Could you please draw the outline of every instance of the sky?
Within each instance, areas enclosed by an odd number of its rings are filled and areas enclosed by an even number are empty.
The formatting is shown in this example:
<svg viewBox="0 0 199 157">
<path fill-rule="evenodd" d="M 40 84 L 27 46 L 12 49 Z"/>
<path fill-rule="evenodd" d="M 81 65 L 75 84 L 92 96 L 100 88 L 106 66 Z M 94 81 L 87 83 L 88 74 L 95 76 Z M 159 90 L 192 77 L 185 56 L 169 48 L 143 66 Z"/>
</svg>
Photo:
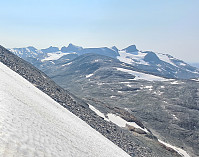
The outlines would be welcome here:
<svg viewBox="0 0 199 157">
<path fill-rule="evenodd" d="M 57 46 L 59 47 L 66 46 L 70 43 L 85 47 L 106 47 L 116 46 L 121 49 L 133 44 L 137 46 L 138 49 L 143 51 L 148 50 L 156 52 L 166 53 L 183 60 L 187 62 L 199 62 L 199 0 L 5 0 L 0 0 L 1 4 L 0 13 L 0 45 L 9 48 L 33 46 L 39 49 L 51 46 Z"/>
</svg>

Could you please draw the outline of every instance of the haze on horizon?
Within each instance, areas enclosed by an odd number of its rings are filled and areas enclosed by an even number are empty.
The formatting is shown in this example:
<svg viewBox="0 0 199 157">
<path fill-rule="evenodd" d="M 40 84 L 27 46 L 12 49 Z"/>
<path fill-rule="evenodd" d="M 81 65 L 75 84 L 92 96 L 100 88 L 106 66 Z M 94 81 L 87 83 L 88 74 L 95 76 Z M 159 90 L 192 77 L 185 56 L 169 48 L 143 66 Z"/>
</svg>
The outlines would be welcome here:
<svg viewBox="0 0 199 157">
<path fill-rule="evenodd" d="M 11 0 L 1 2 L 0 16 L 1 20 L 0 29 L 0 45 L 9 48 L 33 46 L 37 48 L 46 48 L 50 46 L 66 46 L 70 43 L 85 47 L 101 47 L 105 46 L 110 47 L 115 45 L 120 49 L 124 48 L 130 45 L 135 44 L 139 50 L 150 50 L 156 52 L 167 53 L 175 57 L 183 60 L 187 62 L 199 62 L 199 8 L 199 0 L 155 0 L 151 1 L 147 0 L 70 0 L 53 0 L 49 1 L 45 0 L 19 0 L 17 1 Z"/>
</svg>

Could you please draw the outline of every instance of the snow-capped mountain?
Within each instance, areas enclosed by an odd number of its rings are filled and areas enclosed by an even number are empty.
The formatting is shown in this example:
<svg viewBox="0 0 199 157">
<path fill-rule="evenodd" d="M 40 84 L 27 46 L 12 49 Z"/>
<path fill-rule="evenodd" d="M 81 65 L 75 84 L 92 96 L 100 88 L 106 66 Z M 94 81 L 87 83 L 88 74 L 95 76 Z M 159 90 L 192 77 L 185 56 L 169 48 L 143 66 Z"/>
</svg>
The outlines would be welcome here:
<svg viewBox="0 0 199 157">
<path fill-rule="evenodd" d="M 9 50 L 18 56 L 22 58 L 28 58 L 29 57 L 36 58 L 40 55 L 38 54 L 43 54 L 43 52 L 38 50 L 35 48 L 31 46 L 24 48 L 13 48 Z"/>
<path fill-rule="evenodd" d="M 175 78 L 182 79 L 199 78 L 199 71 L 197 68 L 193 67 L 181 60 L 175 58 L 167 54 L 157 53 L 149 51 L 139 51 L 134 44 L 130 46 L 119 51 L 114 45 L 112 48 L 105 47 L 99 48 L 85 48 L 73 45 L 74 44 L 69 44 L 68 47 L 63 47 L 60 49 L 57 47 L 51 47 L 44 49 L 38 50 L 32 47 L 22 48 L 16 48 L 10 49 L 10 51 L 22 58 L 34 64 L 39 64 L 38 61 L 42 64 L 47 64 L 43 62 L 48 62 L 52 64 L 60 63 L 60 61 L 70 61 L 81 55 L 89 53 L 97 54 L 106 56 L 117 59 L 120 61 L 128 64 L 135 67 L 140 70 L 156 75 L 168 78 Z"/>
<path fill-rule="evenodd" d="M 124 62 L 134 66 L 135 67 L 151 73 L 157 75 L 169 78 L 177 78 L 182 79 L 197 78 L 199 75 L 199 71 L 197 68 L 193 67 L 181 60 L 175 58 L 168 54 L 156 53 L 150 51 L 146 51 L 142 52 L 143 51 L 138 51 L 135 46 L 131 46 L 119 52 L 120 55 L 117 58 L 122 62 Z"/>
<path fill-rule="evenodd" d="M 45 74 L 27 62 L 13 54 L 1 46 L 0 47 L 0 63 L 0 75 L 1 73 L 0 83 L 1 87 L 0 92 L 0 114 L 2 118 L 0 121 L 2 124 L 0 128 L 0 147 L 0 153 L 6 157 L 14 154 L 21 157 L 23 153 L 29 156 L 45 155 L 47 156 L 50 154 L 54 156 L 58 155 L 61 156 L 93 156 L 88 154 L 98 148 L 94 146 L 98 145 L 99 150 L 93 153 L 94 156 L 126 156 L 127 154 L 122 151 L 117 146 L 121 148 L 131 156 L 163 156 L 167 157 L 174 156 L 179 156 L 177 152 L 172 149 L 166 147 L 158 142 L 155 137 L 144 125 L 128 112 L 128 113 L 122 122 L 133 125 L 131 127 L 135 126 L 137 133 L 141 134 L 137 136 L 126 130 L 123 130 L 124 123 L 122 126 L 116 126 L 118 125 L 114 118 L 114 114 L 108 114 L 108 121 L 96 113 L 92 107 L 83 100 L 60 87 Z M 97 138 L 94 133 L 88 134 L 90 129 L 81 129 L 85 127 L 90 127 L 86 124 L 90 124 L 89 125 L 110 140 L 106 145 L 103 146 L 103 138 L 101 140 L 101 135 Z M 109 149 L 110 141 L 117 145 L 110 148 L 111 154 L 103 150 Z M 79 117 L 87 123 L 80 122 L 77 117 Z M 88 136 L 82 137 L 84 135 L 84 131 L 86 131 Z M 100 55 L 95 56 L 100 56 L 110 59 L 112 58 Z M 74 131 L 70 136 L 71 129 Z M 118 115 L 115 117 L 121 120 Z M 87 144 L 83 139 L 86 138 Z M 91 56 L 95 54 L 87 54 Z M 103 147 L 107 145 L 107 149 Z M 92 140 L 88 141 L 90 137 Z M 115 60 L 120 63 L 116 58 Z M 94 60 L 93 63 L 98 61 Z M 90 73 L 91 68 L 88 72 Z M 84 55 L 78 57 L 83 57 Z M 65 111 L 67 109 L 70 111 Z M 73 114 L 77 116 L 76 118 Z"/>
</svg>

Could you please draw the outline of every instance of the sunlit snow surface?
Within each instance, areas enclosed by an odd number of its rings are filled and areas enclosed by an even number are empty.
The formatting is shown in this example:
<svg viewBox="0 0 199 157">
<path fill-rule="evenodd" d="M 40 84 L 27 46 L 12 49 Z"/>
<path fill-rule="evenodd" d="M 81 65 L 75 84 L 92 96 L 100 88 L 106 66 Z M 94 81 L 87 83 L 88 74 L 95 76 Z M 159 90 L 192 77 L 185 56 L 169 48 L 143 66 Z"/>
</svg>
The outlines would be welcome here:
<svg viewBox="0 0 199 157">
<path fill-rule="evenodd" d="M 174 66 L 176 66 L 171 60 L 167 54 L 157 53 L 156 54 L 160 60 L 161 60 L 170 64 Z"/>
<path fill-rule="evenodd" d="M 65 109 L 48 96 L 39 90 L 26 80 L 0 62 L 0 156 L 3 157 L 65 157 L 103 157 L 114 156 L 123 157 L 128 156 L 125 152 L 111 142 L 80 119 L 66 109 Z"/>
<path fill-rule="evenodd" d="M 46 58 L 41 60 L 42 62 L 47 61 L 53 60 L 57 60 L 63 56 L 65 55 L 72 54 L 77 54 L 75 52 L 71 53 L 64 53 L 60 51 L 56 51 L 58 52 L 48 53 Z"/>
<path fill-rule="evenodd" d="M 111 113 L 109 113 L 108 112 L 107 117 L 101 112 L 91 105 L 89 103 L 89 108 L 92 110 L 98 115 L 103 118 L 105 119 L 103 120 L 110 121 L 115 124 L 119 126 L 120 127 L 125 127 L 126 125 L 127 124 L 136 128 L 138 128 L 142 130 L 147 133 L 149 133 L 147 129 L 145 127 L 144 129 L 142 128 L 134 122 L 128 122 L 122 118 L 118 116 Z M 167 143 L 162 141 L 158 139 L 159 142 L 168 147 L 171 148 L 177 152 L 183 157 L 190 157 L 188 153 L 184 150 L 180 148 Z M 174 114 L 174 118 L 178 118 L 175 116 Z"/>
<path fill-rule="evenodd" d="M 119 71 L 120 71 L 128 73 L 135 76 L 134 80 L 140 80 L 155 81 L 165 81 L 169 80 L 167 79 L 153 75 L 143 73 L 127 69 L 121 68 L 115 68 Z"/>
<path fill-rule="evenodd" d="M 145 127 L 144 129 L 142 128 L 134 122 L 128 122 L 122 118 L 114 114 L 110 113 L 107 114 L 107 118 L 104 114 L 104 113 L 101 112 L 91 105 L 89 105 L 89 108 L 92 110 L 98 115 L 103 118 L 105 119 L 103 120 L 110 121 L 115 124 L 119 126 L 120 127 L 126 127 L 127 124 L 136 128 L 138 128 L 146 132 L 147 133 L 148 131 Z"/>
<path fill-rule="evenodd" d="M 148 63 L 144 61 L 144 56 L 145 58 L 146 53 L 138 52 L 138 54 L 134 54 L 128 53 L 125 51 L 119 51 L 118 53 L 121 55 L 116 58 L 122 62 L 126 62 L 125 63 L 131 64 L 135 62 L 138 64 L 148 65 Z"/>
<path fill-rule="evenodd" d="M 180 148 L 173 146 L 158 139 L 158 141 L 166 146 L 171 148 L 178 152 L 182 157 L 190 157 L 188 153 L 187 155 L 187 152 Z"/>
<path fill-rule="evenodd" d="M 86 78 L 89 78 L 94 75 L 93 72 L 92 74 L 86 75 Z"/>
</svg>

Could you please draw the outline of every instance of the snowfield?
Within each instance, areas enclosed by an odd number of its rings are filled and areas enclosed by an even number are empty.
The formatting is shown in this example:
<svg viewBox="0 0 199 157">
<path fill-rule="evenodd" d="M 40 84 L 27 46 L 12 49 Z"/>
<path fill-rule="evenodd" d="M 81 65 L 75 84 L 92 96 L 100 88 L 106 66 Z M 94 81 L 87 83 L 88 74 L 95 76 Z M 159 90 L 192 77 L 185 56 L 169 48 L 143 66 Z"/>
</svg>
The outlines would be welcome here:
<svg viewBox="0 0 199 157">
<path fill-rule="evenodd" d="M 103 118 L 105 119 L 103 120 L 110 121 L 115 124 L 119 126 L 120 127 L 126 127 L 127 124 L 136 128 L 140 129 L 145 132 L 148 133 L 149 133 L 147 129 L 145 127 L 144 129 L 142 128 L 134 122 L 128 122 L 122 118 L 114 114 L 110 113 L 108 113 L 105 117 L 104 113 L 101 112 L 93 106 L 89 104 L 89 108 L 92 110 L 98 115 Z M 180 148 L 167 143 L 162 141 L 159 138 L 158 140 L 159 142 L 168 147 L 171 148 L 177 152 L 177 153 L 183 157 L 191 157 L 186 151 Z M 178 118 L 174 115 L 173 116 L 174 118 Z M 165 103 L 167 103 L 166 101 Z"/>
<path fill-rule="evenodd" d="M 173 149 L 177 152 L 183 157 L 190 157 L 190 156 L 187 152 L 182 149 L 169 144 L 162 141 L 158 139 L 158 141 L 168 147 Z"/>
<path fill-rule="evenodd" d="M 112 156 L 117 157 L 127 157 L 129 155 L 84 122 L 66 109 L 61 106 L 47 95 L 35 87 L 22 77 L 0 62 L 0 156 L 3 157 L 65 157 L 107 157 Z"/>
<path fill-rule="evenodd" d="M 120 56 L 116 56 L 118 57 L 116 58 L 122 62 L 129 64 L 133 64 L 135 62 L 138 64 L 149 65 L 148 63 L 144 61 L 144 56 L 145 58 L 146 54 L 147 53 L 137 52 L 137 54 L 134 54 L 128 53 L 125 51 L 119 51 L 118 54 L 119 52 Z"/>
<path fill-rule="evenodd" d="M 86 78 L 89 78 L 94 75 L 93 72 L 92 74 L 86 75 Z"/>
<path fill-rule="evenodd" d="M 171 60 L 169 56 L 166 54 L 160 53 L 156 53 L 156 54 L 160 60 L 161 60 L 170 64 L 174 66 L 176 66 Z"/>
<path fill-rule="evenodd" d="M 131 70 L 122 68 L 115 68 L 119 71 L 123 71 L 122 72 L 128 73 L 135 76 L 134 80 L 140 80 L 155 81 L 166 81 L 169 80 L 162 77 L 157 76 L 149 74 L 147 74 Z"/>
<path fill-rule="evenodd" d="M 110 121 L 115 124 L 119 126 L 120 127 L 126 127 L 127 124 L 136 128 L 138 128 L 142 130 L 147 133 L 148 133 L 148 131 L 145 127 L 144 129 L 142 128 L 134 122 L 128 122 L 122 118 L 114 114 L 110 113 L 108 113 L 105 117 L 104 113 L 103 113 L 98 110 L 93 106 L 89 104 L 89 108 L 92 110 L 98 115 L 103 118 L 105 119 L 103 120 Z"/>
<path fill-rule="evenodd" d="M 64 53 L 60 51 L 56 51 L 58 52 L 48 53 L 46 58 L 41 60 L 42 62 L 46 61 L 57 60 L 61 58 L 63 56 L 70 54 L 77 54 L 75 52 L 71 53 Z"/>
</svg>

